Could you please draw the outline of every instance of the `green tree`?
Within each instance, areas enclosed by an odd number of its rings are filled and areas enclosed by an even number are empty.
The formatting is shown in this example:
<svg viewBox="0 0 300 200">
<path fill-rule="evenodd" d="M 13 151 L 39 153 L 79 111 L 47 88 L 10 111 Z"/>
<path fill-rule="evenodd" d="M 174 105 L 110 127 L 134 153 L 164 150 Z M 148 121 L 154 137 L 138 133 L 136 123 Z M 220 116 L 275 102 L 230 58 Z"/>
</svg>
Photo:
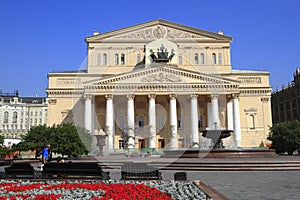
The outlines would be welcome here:
<svg viewBox="0 0 300 200">
<path fill-rule="evenodd" d="M 275 149 L 276 153 L 283 153 L 287 152 L 291 156 L 295 150 L 299 150 L 300 148 L 300 122 L 296 120 L 292 121 L 275 124 L 270 128 L 270 131 L 268 139 L 272 142 L 272 146 L 270 147 Z"/>
<path fill-rule="evenodd" d="M 4 138 L 1 134 L 0 136 L 0 145 L 3 145 L 4 141 Z"/>
<path fill-rule="evenodd" d="M 92 137 L 90 133 L 87 130 L 80 127 L 77 127 L 72 124 L 63 124 L 59 125 L 54 125 L 51 127 L 41 126 L 33 127 L 23 139 L 23 141 L 13 146 L 13 149 L 22 151 L 26 151 L 30 149 L 33 150 L 35 149 L 40 151 L 44 147 L 48 144 L 52 145 L 51 146 L 51 152 L 58 153 L 69 157 L 74 156 L 74 157 L 86 154 L 88 154 L 91 147 Z M 37 151 L 36 158 L 40 152 Z"/>
</svg>

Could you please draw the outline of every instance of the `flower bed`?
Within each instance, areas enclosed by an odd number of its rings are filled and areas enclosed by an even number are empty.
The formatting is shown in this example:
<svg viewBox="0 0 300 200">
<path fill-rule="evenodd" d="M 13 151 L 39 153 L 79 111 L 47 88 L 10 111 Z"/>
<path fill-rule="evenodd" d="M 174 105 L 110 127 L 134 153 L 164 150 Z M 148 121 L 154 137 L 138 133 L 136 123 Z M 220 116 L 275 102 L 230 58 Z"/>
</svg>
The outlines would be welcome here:
<svg viewBox="0 0 300 200">
<path fill-rule="evenodd" d="M 184 199 L 211 199 L 192 182 L 157 181 L 133 181 L 135 182 L 127 181 L 40 181 L 18 180 L 0 180 L 0 200 L 8 199 L 12 200 L 31 199 L 43 200 L 66 199 L 89 199 L 96 200 L 100 199 L 109 200 L 113 199 L 122 200 L 150 200 L 154 199 L 159 200 Z"/>
</svg>

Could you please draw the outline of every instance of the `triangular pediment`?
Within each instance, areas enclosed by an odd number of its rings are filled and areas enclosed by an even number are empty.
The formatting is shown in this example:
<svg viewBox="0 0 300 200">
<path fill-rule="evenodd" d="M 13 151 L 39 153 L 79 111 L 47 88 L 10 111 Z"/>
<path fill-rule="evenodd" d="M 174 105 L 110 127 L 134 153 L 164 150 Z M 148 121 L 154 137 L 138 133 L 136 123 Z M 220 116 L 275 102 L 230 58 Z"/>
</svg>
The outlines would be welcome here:
<svg viewBox="0 0 300 200">
<path fill-rule="evenodd" d="M 153 40 L 157 39 L 164 38 L 171 40 L 177 40 L 175 39 L 186 40 L 198 40 L 211 41 L 209 40 L 227 41 L 225 42 L 231 41 L 231 37 L 211 32 L 206 31 L 191 27 L 175 23 L 164 20 L 156 20 L 121 29 L 92 36 L 86 38 L 86 42 L 98 42 L 112 40 Z"/>
<path fill-rule="evenodd" d="M 114 90 L 128 87 L 132 89 L 137 88 L 141 89 L 141 91 L 143 87 L 145 90 L 159 88 L 168 90 L 170 88 L 179 87 L 188 89 L 191 88 L 197 88 L 207 90 L 215 88 L 215 89 L 224 91 L 227 90 L 233 90 L 238 89 L 239 83 L 238 81 L 223 78 L 219 76 L 207 74 L 186 70 L 176 68 L 178 67 L 166 66 L 161 66 L 159 67 L 152 67 L 136 70 L 129 72 L 105 78 L 103 78 L 91 81 L 85 83 L 85 89 L 96 90 L 110 89 Z"/>
</svg>

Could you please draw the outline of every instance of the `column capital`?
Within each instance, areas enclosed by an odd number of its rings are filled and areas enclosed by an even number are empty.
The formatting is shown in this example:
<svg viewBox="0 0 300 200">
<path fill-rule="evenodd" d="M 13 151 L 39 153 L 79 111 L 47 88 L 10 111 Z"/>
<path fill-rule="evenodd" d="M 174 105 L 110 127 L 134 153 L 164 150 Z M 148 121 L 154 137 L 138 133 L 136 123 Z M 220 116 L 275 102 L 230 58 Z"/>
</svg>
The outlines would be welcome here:
<svg viewBox="0 0 300 200">
<path fill-rule="evenodd" d="M 169 98 L 172 99 L 176 99 L 177 97 L 177 95 L 175 94 L 169 94 Z"/>
<path fill-rule="evenodd" d="M 150 99 L 155 99 L 156 98 L 156 94 L 149 94 L 148 97 Z"/>
<path fill-rule="evenodd" d="M 232 96 L 232 98 L 239 98 L 239 93 L 234 93 L 230 96 Z"/>
<path fill-rule="evenodd" d="M 87 99 L 88 99 L 92 100 L 93 96 L 94 95 L 88 94 L 84 94 L 84 98 Z"/>
<path fill-rule="evenodd" d="M 127 98 L 130 99 L 134 99 L 135 95 L 133 94 L 127 94 Z"/>
<path fill-rule="evenodd" d="M 217 93 L 214 93 L 210 94 L 210 96 L 211 100 L 213 98 L 218 98 L 219 96 L 219 94 Z"/>
<path fill-rule="evenodd" d="M 199 97 L 198 96 L 198 94 L 192 93 L 194 94 L 190 94 L 190 97 L 191 99 Z"/>
<path fill-rule="evenodd" d="M 107 99 L 112 99 L 113 97 L 113 95 L 111 94 L 106 94 L 105 97 Z"/>
</svg>

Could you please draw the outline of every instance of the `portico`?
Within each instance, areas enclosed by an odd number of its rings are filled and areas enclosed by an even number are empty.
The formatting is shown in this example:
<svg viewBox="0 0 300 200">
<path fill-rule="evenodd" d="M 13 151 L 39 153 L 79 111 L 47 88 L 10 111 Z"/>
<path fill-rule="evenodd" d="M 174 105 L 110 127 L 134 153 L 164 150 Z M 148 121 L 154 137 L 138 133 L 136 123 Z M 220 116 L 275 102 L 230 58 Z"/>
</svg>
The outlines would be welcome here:
<svg viewBox="0 0 300 200">
<path fill-rule="evenodd" d="M 198 147 L 199 143 L 199 130 L 210 129 L 228 129 L 228 124 L 233 122 L 235 129 L 235 138 L 239 139 L 240 137 L 237 119 L 240 117 L 237 111 L 239 105 L 238 98 L 233 92 L 237 90 L 237 83 L 233 80 L 223 80 L 207 75 L 201 74 L 201 75 L 178 69 L 171 66 L 164 65 L 146 68 L 137 72 L 133 71 L 122 75 L 117 78 L 113 77 L 102 81 L 89 82 L 84 86 L 87 98 L 85 98 L 85 121 L 90 122 L 93 111 L 97 115 L 96 119 L 98 125 L 95 129 L 103 129 L 108 137 L 108 149 L 118 148 L 119 141 L 126 143 L 124 147 L 129 149 L 140 148 L 142 143 L 147 148 L 157 148 L 159 141 L 163 139 L 166 145 L 165 148 L 173 149 L 177 149 L 181 147 Z M 221 122 L 219 118 L 221 114 L 219 106 L 219 101 L 223 101 L 225 97 L 227 105 L 233 103 L 233 109 L 221 108 L 227 113 L 227 117 Z M 85 123 L 85 129 L 92 130 L 91 123 Z M 91 110 L 91 99 L 95 100 L 95 106 Z M 160 77 L 158 76 L 164 71 L 164 76 Z M 207 80 L 216 84 L 207 84 Z M 107 94 L 107 88 L 111 89 Z M 156 79 L 151 79 L 151 77 L 156 77 Z M 103 123 L 105 118 L 105 126 Z"/>
</svg>

